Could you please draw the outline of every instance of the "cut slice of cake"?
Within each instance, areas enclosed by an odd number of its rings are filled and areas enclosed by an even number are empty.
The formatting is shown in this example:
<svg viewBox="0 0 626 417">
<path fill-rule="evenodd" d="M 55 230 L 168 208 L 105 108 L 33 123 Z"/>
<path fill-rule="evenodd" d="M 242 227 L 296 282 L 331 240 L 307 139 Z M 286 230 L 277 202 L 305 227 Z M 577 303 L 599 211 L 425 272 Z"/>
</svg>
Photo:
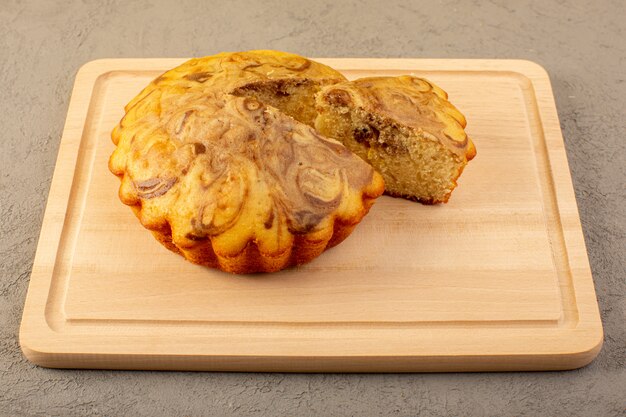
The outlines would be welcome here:
<svg viewBox="0 0 626 417">
<path fill-rule="evenodd" d="M 324 87 L 316 97 L 317 118 L 314 125 L 320 133 L 341 141 L 344 145 L 370 164 L 383 176 L 387 194 L 419 201 L 426 204 L 447 202 L 465 166 L 476 154 L 474 144 L 464 131 L 466 119 L 447 99 L 447 93 L 427 80 L 411 76 L 362 78 L 351 82 L 344 82 Z"/>
</svg>

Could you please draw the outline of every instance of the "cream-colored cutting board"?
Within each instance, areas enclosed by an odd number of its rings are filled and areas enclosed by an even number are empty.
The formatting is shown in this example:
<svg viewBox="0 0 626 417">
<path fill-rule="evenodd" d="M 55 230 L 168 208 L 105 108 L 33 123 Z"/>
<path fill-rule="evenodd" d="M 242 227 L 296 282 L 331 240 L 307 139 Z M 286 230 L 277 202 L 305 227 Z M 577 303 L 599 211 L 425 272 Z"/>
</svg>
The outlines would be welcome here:
<svg viewBox="0 0 626 417">
<path fill-rule="evenodd" d="M 320 59 L 352 78 L 379 75 L 415 74 L 432 80 L 448 92 L 453 103 L 468 117 L 468 132 L 477 145 L 478 155 L 468 166 L 447 205 L 429 206 L 383 196 L 349 238 L 308 265 L 269 275 L 234 276 L 188 263 L 158 244 L 117 197 L 119 180 L 107 171 L 107 159 L 114 148 L 109 133 L 123 115 L 123 106 L 157 75 L 185 60 L 179 59 L 109 59 L 90 62 L 78 72 L 49 196 L 22 321 L 20 340 L 25 356 L 35 363 L 46 367 L 248 371 L 361 371 L 370 372 L 525 370 L 572 369 L 589 363 L 598 353 L 604 337 L 563 142 L 548 75 L 540 66 L 524 60 Z"/>
</svg>

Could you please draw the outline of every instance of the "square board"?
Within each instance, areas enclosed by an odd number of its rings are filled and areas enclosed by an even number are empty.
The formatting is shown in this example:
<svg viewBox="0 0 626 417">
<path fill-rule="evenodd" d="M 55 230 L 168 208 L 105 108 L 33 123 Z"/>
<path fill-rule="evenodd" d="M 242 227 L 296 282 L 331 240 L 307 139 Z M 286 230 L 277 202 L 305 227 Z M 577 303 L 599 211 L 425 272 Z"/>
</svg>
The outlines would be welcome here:
<svg viewBox="0 0 626 417">
<path fill-rule="evenodd" d="M 595 357 L 602 343 L 602 328 L 554 100 L 547 73 L 534 62 L 514 60 L 328 59 L 319 59 L 352 79 L 366 76 L 412 74 L 429 78 L 449 93 L 451 101 L 467 116 L 469 133 L 479 152 L 463 173 L 448 205 L 428 206 L 383 196 L 346 241 L 304 266 L 268 275 L 235 276 L 191 264 L 160 246 L 116 196 L 120 181 L 107 170 L 107 161 L 114 148 L 109 133 L 123 115 L 123 106 L 157 75 L 185 61 L 181 59 L 106 59 L 86 63 L 77 75 L 43 223 L 20 332 L 21 347 L 30 361 L 47 367 L 267 371 L 360 371 L 371 372 L 571 369 L 585 365 Z"/>
</svg>

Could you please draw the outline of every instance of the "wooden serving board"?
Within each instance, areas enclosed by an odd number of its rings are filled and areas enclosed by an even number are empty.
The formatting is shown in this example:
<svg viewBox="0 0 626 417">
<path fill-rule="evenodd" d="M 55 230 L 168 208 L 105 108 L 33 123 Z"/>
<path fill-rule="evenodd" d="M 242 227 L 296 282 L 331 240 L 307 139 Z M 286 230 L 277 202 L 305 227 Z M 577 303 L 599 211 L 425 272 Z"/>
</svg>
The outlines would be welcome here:
<svg viewBox="0 0 626 417">
<path fill-rule="evenodd" d="M 278 371 L 362 371 L 371 372 L 526 370 L 572 369 L 589 363 L 601 348 L 603 333 L 564 146 L 548 75 L 541 67 L 529 61 L 507 60 L 335 59 L 320 59 L 352 78 L 377 75 L 415 74 L 429 78 L 449 93 L 452 102 L 468 117 L 468 132 L 477 145 L 478 155 L 467 167 L 448 205 L 428 206 L 383 196 L 349 238 L 308 265 L 269 275 L 236 276 L 194 265 L 163 248 L 117 198 L 119 180 L 107 171 L 107 160 L 114 148 L 109 133 L 123 115 L 123 106 L 157 75 L 185 60 L 179 59 L 111 59 L 89 62 L 78 73 L 62 139 L 26 301 L 20 335 L 22 349 L 29 360 L 46 367 L 191 370 Z"/>
</svg>

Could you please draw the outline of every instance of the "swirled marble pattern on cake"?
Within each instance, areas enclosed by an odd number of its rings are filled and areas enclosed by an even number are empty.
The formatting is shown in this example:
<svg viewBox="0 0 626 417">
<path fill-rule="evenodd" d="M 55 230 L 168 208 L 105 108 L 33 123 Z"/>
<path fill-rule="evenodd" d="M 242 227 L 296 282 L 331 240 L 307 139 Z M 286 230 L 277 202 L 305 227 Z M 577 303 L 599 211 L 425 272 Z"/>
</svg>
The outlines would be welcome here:
<svg viewBox="0 0 626 417">
<path fill-rule="evenodd" d="M 474 144 L 467 135 L 464 129 L 467 123 L 464 115 L 453 105 L 449 102 L 447 93 L 436 85 L 425 79 L 412 76 L 399 76 L 397 77 L 367 77 L 348 82 L 337 84 L 336 88 L 328 87 L 322 95 L 327 101 L 340 101 L 395 120 L 399 124 L 418 130 L 433 140 L 439 142 L 452 152 L 469 160 L 473 158 L 476 152 Z"/>
<path fill-rule="evenodd" d="M 285 82 L 322 86 L 341 81 L 344 77 L 328 67 L 299 56 L 271 51 L 253 51 L 245 53 L 232 53 L 191 60 L 157 78 L 126 106 L 126 114 L 111 135 L 116 147 L 109 161 L 110 170 L 121 178 L 120 199 L 132 207 L 143 225 L 152 231 L 165 246 L 193 262 L 237 273 L 272 271 L 309 261 L 345 238 L 366 213 L 373 202 L 383 191 L 383 179 L 368 165 L 338 142 L 323 137 L 310 127 L 253 97 L 241 97 L 239 89 L 253 85 L 278 86 Z"/>
</svg>

